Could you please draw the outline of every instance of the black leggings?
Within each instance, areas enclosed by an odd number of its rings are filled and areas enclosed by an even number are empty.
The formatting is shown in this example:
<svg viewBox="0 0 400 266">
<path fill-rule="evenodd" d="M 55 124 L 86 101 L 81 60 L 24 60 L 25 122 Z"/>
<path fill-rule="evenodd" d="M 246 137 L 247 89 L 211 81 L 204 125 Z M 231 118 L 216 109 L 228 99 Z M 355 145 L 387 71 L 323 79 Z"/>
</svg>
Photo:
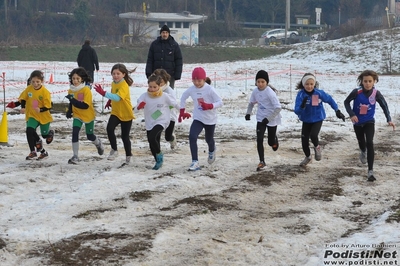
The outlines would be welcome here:
<svg viewBox="0 0 400 266">
<path fill-rule="evenodd" d="M 26 130 L 26 135 L 28 143 L 30 150 L 31 151 L 35 151 L 35 148 L 36 144 L 40 139 L 39 135 L 37 134 L 36 129 L 35 129 L 31 127 L 27 127 Z"/>
<path fill-rule="evenodd" d="M 152 129 L 147 131 L 147 137 L 149 145 L 151 152 L 155 159 L 156 159 L 156 154 L 160 153 L 161 152 L 160 143 L 161 134 L 163 130 L 163 127 L 160 125 L 155 125 Z"/>
<path fill-rule="evenodd" d="M 311 139 L 311 141 L 316 148 L 319 144 L 319 140 L 318 137 L 323 121 L 318 121 L 320 122 L 310 123 L 303 122 L 302 127 L 301 137 L 302 143 L 302 148 L 304 153 L 306 157 L 310 157 L 311 153 L 309 146 L 309 139 Z"/>
<path fill-rule="evenodd" d="M 173 135 L 174 131 L 175 121 L 170 121 L 170 123 L 168 127 L 166 128 L 165 133 L 165 140 L 168 141 L 172 141 L 173 139 Z"/>
<path fill-rule="evenodd" d="M 267 130 L 268 136 L 268 145 L 271 146 L 275 144 L 276 134 L 277 130 L 277 126 L 273 126 L 271 127 L 264 124 L 260 122 L 257 122 L 256 128 L 257 140 L 257 149 L 260 161 L 264 161 L 264 147 L 263 143 L 265 131 Z"/>
<path fill-rule="evenodd" d="M 117 125 L 121 124 L 121 139 L 122 139 L 126 155 L 127 156 L 132 156 L 131 149 L 130 132 L 132 124 L 132 120 L 126 121 L 121 121 L 117 116 L 113 115 L 111 115 L 108 122 L 107 127 L 107 132 L 108 138 L 110 142 L 111 147 L 113 150 L 117 150 L 117 144 L 115 132 L 115 127 L 116 129 Z"/>
<path fill-rule="evenodd" d="M 360 149 L 365 152 L 365 149 L 367 149 L 367 154 L 368 170 L 373 170 L 374 156 L 374 146 L 373 141 L 375 130 L 374 123 L 367 123 L 359 126 L 353 125 L 354 129 L 359 146 Z"/>
</svg>

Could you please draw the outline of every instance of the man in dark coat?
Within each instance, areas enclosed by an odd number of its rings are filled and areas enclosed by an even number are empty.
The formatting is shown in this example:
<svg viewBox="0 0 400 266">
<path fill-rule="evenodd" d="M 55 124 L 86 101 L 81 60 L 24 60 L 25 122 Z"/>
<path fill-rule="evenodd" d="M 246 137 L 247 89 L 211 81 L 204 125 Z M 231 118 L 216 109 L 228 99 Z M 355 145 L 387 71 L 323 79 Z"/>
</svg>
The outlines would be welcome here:
<svg viewBox="0 0 400 266">
<path fill-rule="evenodd" d="M 88 74 L 92 79 L 93 82 L 94 80 L 94 70 L 98 71 L 99 70 L 99 66 L 97 54 L 95 50 L 95 49 L 90 46 L 90 42 L 89 40 L 85 40 L 84 44 L 82 46 L 77 58 L 77 62 L 79 67 L 83 67 L 87 72 Z"/>
<path fill-rule="evenodd" d="M 149 49 L 145 73 L 148 78 L 156 69 L 164 69 L 171 76 L 170 83 L 170 87 L 174 89 L 175 80 L 180 80 L 182 72 L 183 64 L 182 54 L 180 48 L 178 44 L 170 34 L 170 30 L 166 24 L 160 30 L 160 36 L 155 39 L 151 44 Z"/>
</svg>

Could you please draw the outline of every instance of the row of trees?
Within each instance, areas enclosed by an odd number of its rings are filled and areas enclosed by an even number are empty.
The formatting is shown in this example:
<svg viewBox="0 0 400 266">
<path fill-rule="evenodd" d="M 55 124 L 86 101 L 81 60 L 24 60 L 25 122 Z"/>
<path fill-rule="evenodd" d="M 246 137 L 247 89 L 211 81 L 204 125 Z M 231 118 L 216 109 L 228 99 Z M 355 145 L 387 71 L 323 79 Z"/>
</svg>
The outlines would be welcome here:
<svg viewBox="0 0 400 266">
<path fill-rule="evenodd" d="M 11 43 L 16 42 L 22 43 L 49 42 L 74 42 L 81 41 L 87 37 L 101 39 L 106 42 L 117 42 L 121 40 L 121 36 L 127 32 L 127 21 L 118 18 L 119 13 L 135 11 L 142 11 L 144 3 L 148 12 L 180 12 L 186 10 L 196 14 L 204 14 L 209 18 L 202 27 L 215 26 L 213 20 L 225 22 L 223 31 L 215 32 L 215 35 L 233 36 L 240 33 L 237 22 L 250 22 L 285 23 L 286 0 L 176 0 L 167 2 L 158 0 L 65 0 L 61 1 L 47 0 L 4 0 L 0 5 L 0 10 L 4 15 L 0 17 L 2 28 L 0 32 L 0 41 Z M 315 7 L 322 8 L 321 23 L 338 27 L 339 21 L 344 24 L 348 18 L 364 18 L 374 16 L 381 16 L 385 14 L 386 0 L 291 0 L 291 22 L 295 23 L 295 15 L 311 15 L 311 23 L 315 23 Z M 209 28 L 206 34 L 213 34 Z"/>
</svg>

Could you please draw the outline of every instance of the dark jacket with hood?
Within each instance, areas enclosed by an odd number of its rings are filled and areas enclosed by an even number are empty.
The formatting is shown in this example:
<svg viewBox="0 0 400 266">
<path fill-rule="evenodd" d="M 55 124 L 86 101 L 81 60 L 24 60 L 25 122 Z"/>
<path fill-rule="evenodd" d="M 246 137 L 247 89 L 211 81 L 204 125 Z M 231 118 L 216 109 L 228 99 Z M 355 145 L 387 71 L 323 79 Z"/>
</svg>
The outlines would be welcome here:
<svg viewBox="0 0 400 266">
<path fill-rule="evenodd" d="M 179 46 L 172 36 L 169 36 L 167 40 L 163 40 L 160 35 L 156 40 L 152 42 L 149 49 L 147 61 L 146 66 L 146 76 L 148 77 L 157 69 L 164 69 L 169 74 L 176 80 L 180 80 L 182 72 L 183 64 L 182 54 Z"/>
<path fill-rule="evenodd" d="M 96 68 L 97 72 L 99 70 L 99 66 L 97 54 L 95 50 L 88 44 L 85 43 L 80 51 L 77 58 L 77 62 L 79 67 L 83 67 L 86 71 L 93 73 Z"/>
</svg>

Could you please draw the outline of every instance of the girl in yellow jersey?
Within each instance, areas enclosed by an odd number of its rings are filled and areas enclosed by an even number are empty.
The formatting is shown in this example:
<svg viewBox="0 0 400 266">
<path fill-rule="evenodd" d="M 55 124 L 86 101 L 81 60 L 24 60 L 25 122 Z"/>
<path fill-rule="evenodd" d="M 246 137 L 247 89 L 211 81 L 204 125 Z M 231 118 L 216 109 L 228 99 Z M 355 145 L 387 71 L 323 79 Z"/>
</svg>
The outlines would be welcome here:
<svg viewBox="0 0 400 266">
<path fill-rule="evenodd" d="M 111 92 L 106 92 L 99 83 L 94 86 L 94 87 L 97 92 L 103 96 L 111 100 L 110 104 L 111 106 L 111 114 L 107 126 L 107 133 L 112 149 L 108 157 L 108 160 L 114 160 L 118 155 L 117 144 L 115 132 L 115 128 L 121 123 L 121 136 L 125 150 L 126 158 L 125 164 L 129 164 L 132 154 L 131 149 L 130 132 L 132 124 L 132 120 L 135 119 L 132 107 L 129 87 L 133 84 L 133 80 L 129 75 L 130 71 L 122 64 L 116 64 L 111 68 L 111 73 L 113 80 L 111 87 Z M 130 72 L 136 71 L 134 70 Z"/>
<path fill-rule="evenodd" d="M 92 93 L 90 87 L 84 84 L 89 84 L 93 81 L 84 68 L 80 67 L 72 70 L 68 75 L 69 76 L 70 88 L 66 97 L 70 101 L 66 116 L 68 118 L 73 118 L 72 142 L 73 156 L 68 162 L 70 164 L 78 164 L 79 160 L 78 154 L 79 150 L 79 133 L 84 123 L 87 137 L 96 147 L 99 155 L 104 154 L 104 148 L 101 141 L 94 133 L 94 128 L 95 112 L 92 100 Z"/>
<path fill-rule="evenodd" d="M 50 130 L 50 124 L 53 120 L 50 110 L 52 108 L 52 104 L 50 92 L 43 86 L 44 76 L 42 71 L 34 70 L 29 77 L 30 83 L 25 90 L 21 93 L 17 102 L 11 102 L 6 106 L 9 108 L 14 108 L 21 105 L 20 113 L 25 114 L 26 124 L 26 133 L 28 144 L 30 149 L 30 153 L 25 159 L 30 160 L 36 159 L 40 160 L 47 157 L 48 155 L 47 151 L 43 148 L 42 141 L 36 131 L 37 127 L 40 127 L 42 137 L 46 139 L 46 143 L 49 144 L 53 141 L 54 131 Z M 37 158 L 37 153 L 41 154 Z"/>
</svg>

